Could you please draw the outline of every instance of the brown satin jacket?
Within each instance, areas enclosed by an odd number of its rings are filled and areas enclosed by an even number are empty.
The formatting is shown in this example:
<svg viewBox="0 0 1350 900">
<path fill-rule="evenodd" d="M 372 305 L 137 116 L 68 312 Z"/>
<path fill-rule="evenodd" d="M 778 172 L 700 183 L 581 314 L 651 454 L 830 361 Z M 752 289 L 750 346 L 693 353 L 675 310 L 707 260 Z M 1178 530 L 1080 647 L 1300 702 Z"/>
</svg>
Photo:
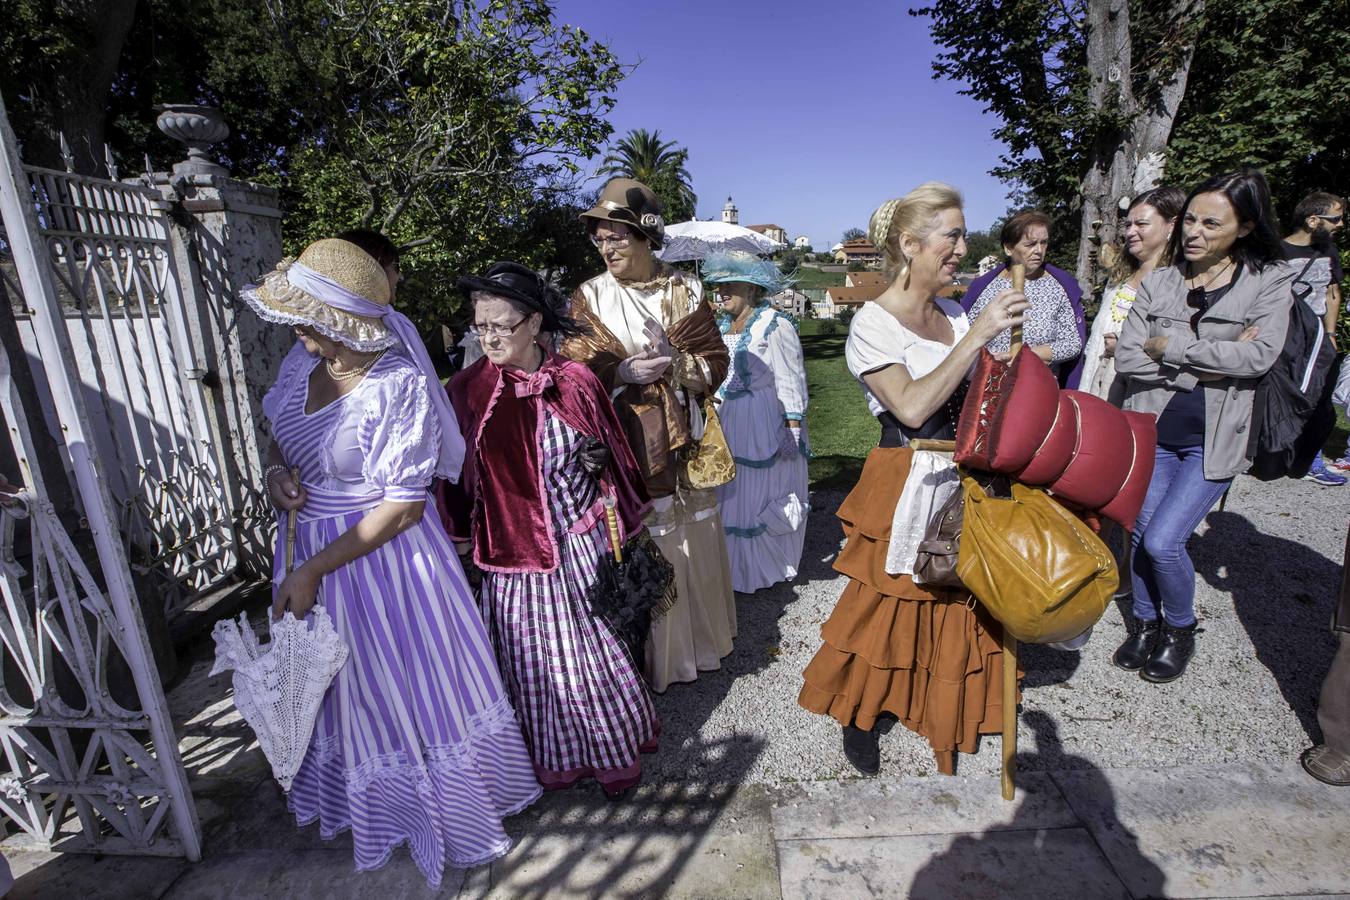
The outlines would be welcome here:
<svg viewBox="0 0 1350 900">
<path fill-rule="evenodd" d="M 591 333 L 567 339 L 560 348 L 563 355 L 589 366 L 614 398 L 614 405 L 652 498 L 674 495 L 678 481 L 681 450 L 691 445 L 688 406 L 680 402 L 679 391 L 684 393 L 685 404 L 701 406 L 726 376 L 730 360 L 710 305 L 705 299 L 693 304 L 681 275 L 670 273 L 673 283 L 662 300 L 662 324 L 677 356 L 663 378 L 649 385 L 622 384 L 617 377 L 618 365 L 631 354 L 592 308 L 583 286 L 573 294 L 570 315 L 589 328 Z M 602 275 L 588 284 L 613 276 Z"/>
</svg>

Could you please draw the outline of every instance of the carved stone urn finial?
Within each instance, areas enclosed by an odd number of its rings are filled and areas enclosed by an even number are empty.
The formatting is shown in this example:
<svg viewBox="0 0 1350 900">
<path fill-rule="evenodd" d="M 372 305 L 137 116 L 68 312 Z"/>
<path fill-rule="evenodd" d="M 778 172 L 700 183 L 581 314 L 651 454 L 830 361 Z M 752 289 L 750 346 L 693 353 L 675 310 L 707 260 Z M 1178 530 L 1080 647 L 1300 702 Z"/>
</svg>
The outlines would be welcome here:
<svg viewBox="0 0 1350 900">
<path fill-rule="evenodd" d="M 154 107 L 159 113 L 156 124 L 164 134 L 186 145 L 189 149 L 187 158 L 173 166 L 173 175 L 228 175 L 228 170 L 211 160 L 206 151 L 211 145 L 228 137 L 230 131 L 219 110 L 213 107 L 188 104 L 167 104 Z"/>
</svg>

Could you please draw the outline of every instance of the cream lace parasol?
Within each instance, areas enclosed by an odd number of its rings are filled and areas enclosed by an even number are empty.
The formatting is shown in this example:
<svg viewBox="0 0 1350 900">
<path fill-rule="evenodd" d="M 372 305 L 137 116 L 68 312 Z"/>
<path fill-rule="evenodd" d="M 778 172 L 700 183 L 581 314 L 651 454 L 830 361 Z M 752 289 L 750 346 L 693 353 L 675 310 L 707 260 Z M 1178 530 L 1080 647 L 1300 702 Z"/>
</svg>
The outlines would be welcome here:
<svg viewBox="0 0 1350 900">
<path fill-rule="evenodd" d="M 324 607 L 316 604 L 307 620 L 298 620 L 289 612 L 271 626 L 269 643 L 261 646 L 244 613 L 238 619 L 218 622 L 212 633 L 218 649 L 211 676 L 233 669 L 234 702 L 242 717 L 254 729 L 261 747 L 283 789 L 288 790 L 307 752 L 322 700 L 332 680 L 347 660 L 348 651 Z"/>
</svg>

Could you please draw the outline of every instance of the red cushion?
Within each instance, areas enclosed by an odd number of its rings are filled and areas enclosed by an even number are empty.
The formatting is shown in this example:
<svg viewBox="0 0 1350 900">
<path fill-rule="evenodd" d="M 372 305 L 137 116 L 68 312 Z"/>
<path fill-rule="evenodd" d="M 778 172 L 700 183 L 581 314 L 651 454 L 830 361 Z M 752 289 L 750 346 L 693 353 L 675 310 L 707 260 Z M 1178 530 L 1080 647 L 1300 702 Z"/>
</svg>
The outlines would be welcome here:
<svg viewBox="0 0 1350 900">
<path fill-rule="evenodd" d="M 1065 395 L 1077 406 L 1079 427 L 1077 443 L 1071 460 L 1062 474 L 1049 485 L 1050 490 L 1058 497 L 1089 510 L 1099 510 L 1115 498 L 1130 472 L 1134 457 L 1133 436 L 1130 426 L 1120 410 L 1096 396 L 1079 391 L 1064 391 Z"/>
<path fill-rule="evenodd" d="M 1077 407 L 1068 396 L 1060 394 L 1056 417 L 1045 439 L 1035 452 L 1030 462 L 1019 472 L 1015 474 L 1017 480 L 1030 485 L 1048 485 L 1060 476 L 1068 466 L 1076 446 L 1079 429 Z"/>
<path fill-rule="evenodd" d="M 986 350 L 982 351 L 961 413 L 956 442 L 955 461 L 970 468 L 1009 473 L 1015 472 L 1027 465 L 1048 434 L 1057 414 L 1059 386 L 1054 375 L 1036 354 L 1024 347 L 1009 364 L 999 362 Z"/>
<path fill-rule="evenodd" d="M 1136 519 L 1145 499 L 1155 464 L 1156 432 L 1156 419 L 1151 415 L 1134 412 L 1123 412 L 1124 417 L 1131 430 L 1133 439 L 1133 457 L 1130 470 L 1124 483 L 1115 498 L 1100 509 L 1102 515 L 1120 524 L 1127 530 L 1132 530 Z"/>
</svg>

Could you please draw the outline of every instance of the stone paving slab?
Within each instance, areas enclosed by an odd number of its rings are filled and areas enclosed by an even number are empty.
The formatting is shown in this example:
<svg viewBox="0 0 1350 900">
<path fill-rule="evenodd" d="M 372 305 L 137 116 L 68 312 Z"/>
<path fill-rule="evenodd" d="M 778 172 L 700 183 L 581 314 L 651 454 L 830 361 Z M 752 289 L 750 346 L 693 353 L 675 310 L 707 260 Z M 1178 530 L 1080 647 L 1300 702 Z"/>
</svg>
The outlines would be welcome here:
<svg viewBox="0 0 1350 900">
<path fill-rule="evenodd" d="M 1350 893 L 1350 793 L 1312 781 L 1298 766 L 1247 765 L 1215 770 L 1206 766 L 1161 770 L 1091 770 L 1058 772 L 1052 777 L 1136 897 L 1148 896 L 1159 871 L 1165 879 L 1165 896 L 1179 898 L 1229 898 Z"/>
<path fill-rule="evenodd" d="M 173 858 L 97 856 L 93 855 L 20 850 L 5 846 L 4 854 L 16 881 L 4 900 L 101 900 L 105 898 L 161 898 L 174 882 L 193 866 L 185 860 Z"/>
<path fill-rule="evenodd" d="M 845 898 L 920 898 L 924 900 L 988 900 L 995 897 L 1034 900 L 1106 900 L 1130 897 L 1085 828 L 1063 828 L 1020 831 L 997 830 L 978 835 L 923 834 L 861 838 L 795 840 L 779 842 L 783 896 L 808 900 L 841 900 Z"/>
<path fill-rule="evenodd" d="M 1024 773 L 1018 780 L 1018 793 L 1014 803 L 1002 800 L 999 779 L 993 776 L 953 778 L 908 777 L 893 781 L 869 779 L 805 783 L 782 788 L 774 792 L 773 829 L 777 840 L 831 839 L 954 833 L 1002 829 L 1055 829 L 1081 824 L 1047 773 Z"/>
<path fill-rule="evenodd" d="M 300 898 L 384 898 L 388 900 L 428 900 L 439 897 L 455 897 L 464 881 L 464 871 L 446 868 L 440 891 L 431 890 L 419 869 L 404 857 L 372 872 L 354 873 L 350 850 L 306 850 L 288 849 L 279 851 L 258 850 L 215 855 L 190 868 L 161 897 L 166 900 L 296 900 Z"/>
</svg>

